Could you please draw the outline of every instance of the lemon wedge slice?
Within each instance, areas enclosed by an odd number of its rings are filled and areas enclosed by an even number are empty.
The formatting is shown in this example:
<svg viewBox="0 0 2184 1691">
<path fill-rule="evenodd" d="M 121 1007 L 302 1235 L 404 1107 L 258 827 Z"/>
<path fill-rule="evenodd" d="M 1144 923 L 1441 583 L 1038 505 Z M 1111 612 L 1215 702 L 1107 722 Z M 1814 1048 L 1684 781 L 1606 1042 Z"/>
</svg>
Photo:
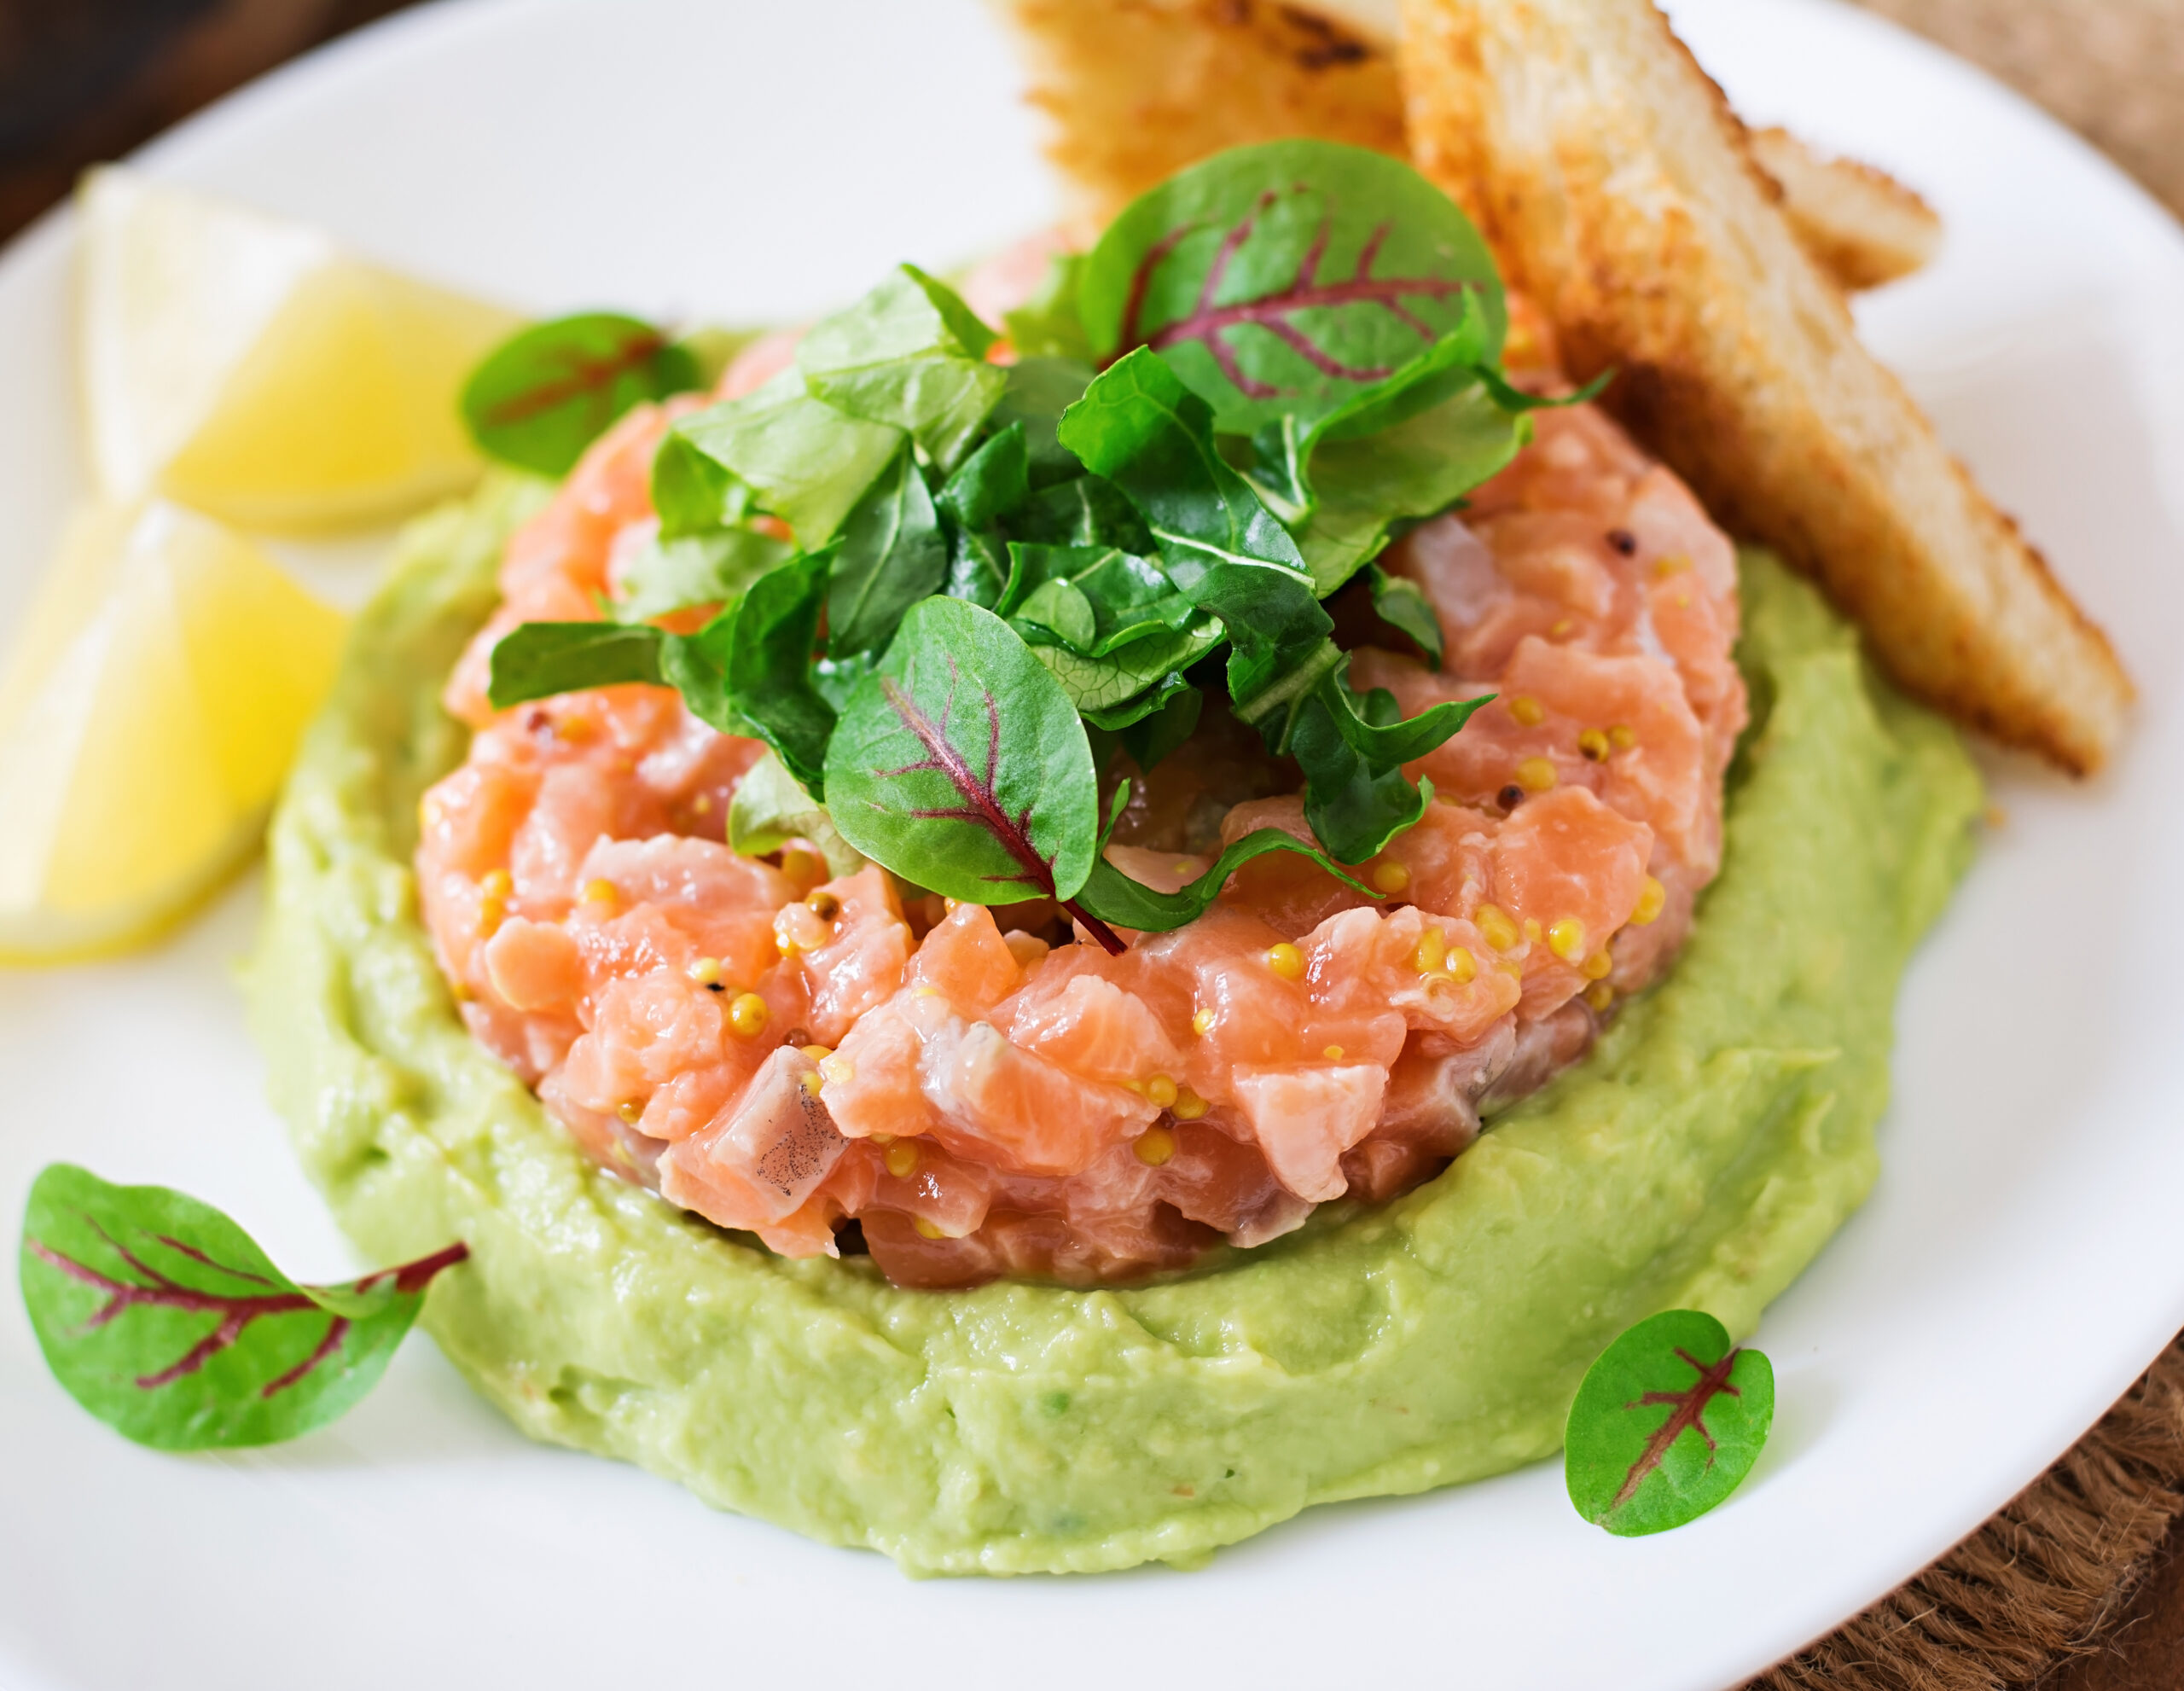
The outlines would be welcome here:
<svg viewBox="0 0 2184 1691">
<path fill-rule="evenodd" d="M 152 936 L 214 888 L 253 849 L 306 720 L 331 684 L 345 619 L 292 583 L 254 547 L 212 520 L 160 501 L 136 507 L 96 509 L 74 520 L 0 676 L 0 962 L 55 962 L 120 949 Z"/>
<path fill-rule="evenodd" d="M 79 357 L 92 459 L 102 492 L 114 503 L 160 493 L 248 529 L 301 534 L 394 519 L 470 483 L 481 466 L 458 417 L 458 394 L 469 369 L 520 322 L 505 311 L 373 266 L 344 253 L 323 233 L 218 201 L 117 167 L 89 172 L 80 193 Z"/>
</svg>

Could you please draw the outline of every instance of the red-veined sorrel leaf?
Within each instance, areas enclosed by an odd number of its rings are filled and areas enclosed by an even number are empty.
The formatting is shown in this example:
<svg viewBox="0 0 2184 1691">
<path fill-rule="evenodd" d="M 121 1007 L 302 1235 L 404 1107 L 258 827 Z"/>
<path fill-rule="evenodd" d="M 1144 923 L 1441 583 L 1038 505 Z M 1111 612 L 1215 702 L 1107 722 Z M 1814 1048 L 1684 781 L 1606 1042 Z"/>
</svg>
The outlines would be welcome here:
<svg viewBox="0 0 2184 1691">
<path fill-rule="evenodd" d="M 1213 406 L 1220 431 L 1246 433 L 1285 417 L 1310 422 L 1391 376 L 1461 323 L 1468 298 L 1484 313 L 1488 333 L 1479 357 L 1496 357 L 1505 323 L 1500 285 L 1488 248 L 1461 210 L 1407 165 L 1373 151 L 1298 139 L 1230 150 L 1182 173 L 1140 197 L 1109 227 L 1084 263 L 1078 285 L 1078 303 L 1089 343 L 1104 361 L 1146 345 L 1164 355 L 1188 384 Z"/>
<path fill-rule="evenodd" d="M 462 415 L 481 450 L 496 458 L 549 476 L 565 475 L 594 439 L 633 405 L 699 386 L 701 369 L 692 352 L 648 323 L 620 314 L 596 312 L 563 317 L 521 330 L 488 355 L 470 376 L 461 397 Z"/>
<path fill-rule="evenodd" d="M 1772 1421 L 1775 1386 L 1770 1363 L 1759 1351 L 1732 1346 L 1727 1330 L 1711 1315 L 1673 1310 L 1641 1322 L 1618 1338 L 1591 1366 L 1573 1402 L 1565 1431 L 1565 1476 L 1570 1496 L 1579 1514 L 1618 1536 L 1640 1536 L 1684 1525 L 1722 1502 L 1748 1474 L 1765 1443 Z"/>
<path fill-rule="evenodd" d="M 61 1385 L 89 1411 L 136 1442 L 165 1450 L 243 1447 L 289 1439 L 337 1419 L 372 1388 L 416 1316 L 431 1279 L 469 1254 L 460 1242 L 415 1262 L 337 1286 L 302 1286 L 282 1275 L 244 1232 L 220 1212 L 168 1188 L 113 1186 L 73 1165 L 49 1165 L 33 1184 L 26 1216 L 19 1271 L 23 1299 L 46 1360 Z"/>
<path fill-rule="evenodd" d="M 1066 693 L 1015 631 L 997 616 L 962 601 L 935 596 L 911 607 L 881 663 L 851 694 L 827 750 L 825 799 L 839 830 L 855 848 L 913 882 L 967 902 L 996 905 L 1044 897 L 1069 901 L 1091 869 L 1099 823 L 1095 772 L 1084 728 Z M 1083 918 L 1101 944 L 1119 952 L 1121 942 L 1097 920 Z"/>
</svg>

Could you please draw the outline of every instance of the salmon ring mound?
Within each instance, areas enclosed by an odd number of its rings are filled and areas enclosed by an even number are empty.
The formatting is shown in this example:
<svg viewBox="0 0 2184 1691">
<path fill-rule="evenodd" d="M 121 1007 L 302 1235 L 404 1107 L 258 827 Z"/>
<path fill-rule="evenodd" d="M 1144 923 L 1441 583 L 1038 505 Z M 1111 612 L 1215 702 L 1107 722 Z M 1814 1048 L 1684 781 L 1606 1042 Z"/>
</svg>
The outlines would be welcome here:
<svg viewBox="0 0 2184 1691">
<path fill-rule="evenodd" d="M 1741 664 L 1754 715 L 1728 772 L 1720 867 L 1672 970 L 1626 1003 L 1587 1056 L 1502 1113 L 1443 1172 L 1381 1205 L 1339 1196 L 1258 1249 L 1212 1248 L 1187 1274 L 1156 1283 L 1092 1288 L 1005 1279 L 962 1290 L 893 1286 L 868 1258 L 785 1257 L 611 1173 L 468 1028 L 419 911 L 420 799 L 464 758 L 469 731 L 439 707 L 445 678 L 496 607 L 503 546 L 539 496 L 508 482 L 418 524 L 357 629 L 334 698 L 311 734 L 271 831 L 269 912 L 251 973 L 253 1014 L 304 1164 L 361 1250 L 388 1261 L 463 1238 L 472 1264 L 434 1285 L 423 1319 L 450 1357 L 528 1434 L 642 1463 L 719 1506 L 889 1554 L 914 1572 L 1094 1571 L 1159 1560 L 1188 1566 L 1318 1501 L 1425 1490 L 1502 1471 L 1553 1452 L 1577 1379 L 1615 1333 L 1663 1307 L 1704 1308 L 1744 1334 L 1869 1189 L 1898 976 L 1965 863 L 1980 786 L 1952 731 L 1879 680 L 1845 623 L 1763 554 L 1740 556 Z"/>
</svg>

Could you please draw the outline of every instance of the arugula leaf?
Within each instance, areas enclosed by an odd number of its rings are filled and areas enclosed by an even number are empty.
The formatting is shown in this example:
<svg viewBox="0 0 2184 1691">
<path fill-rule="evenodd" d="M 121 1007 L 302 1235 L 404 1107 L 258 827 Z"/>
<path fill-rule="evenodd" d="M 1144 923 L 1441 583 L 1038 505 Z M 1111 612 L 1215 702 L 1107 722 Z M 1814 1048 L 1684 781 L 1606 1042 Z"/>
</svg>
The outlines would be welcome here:
<svg viewBox="0 0 2184 1691">
<path fill-rule="evenodd" d="M 630 683 L 661 683 L 661 631 L 648 625 L 600 622 L 523 623 L 497 642 L 491 654 L 488 699 L 496 709 L 565 693 Z"/>
<path fill-rule="evenodd" d="M 1459 731 L 1472 713 L 1494 695 L 1438 705 L 1405 720 L 1392 694 L 1375 688 L 1359 700 L 1336 670 L 1328 671 L 1304 700 L 1290 731 L 1287 746 L 1305 776 L 1304 814 L 1314 833 L 1334 856 L 1347 863 L 1362 862 L 1384 849 L 1391 839 L 1421 819 L 1432 795 L 1430 782 L 1412 785 L 1402 765 L 1422 757 Z"/>
<path fill-rule="evenodd" d="M 24 1302 L 45 1360 L 61 1385 L 87 1410 L 137 1443 L 165 1450 L 243 1448 L 293 1438 L 335 1421 L 372 1389 L 419 1311 L 429 1281 L 470 1254 L 460 1241 L 420 1260 L 338 1286 L 303 1286 L 284 1276 L 241 1229 L 220 1212 L 167 1188 L 113 1186 L 77 1166 L 49 1165 L 32 1184 L 23 1228 L 18 1273 Z"/>
<path fill-rule="evenodd" d="M 461 413 L 475 443 L 489 456 L 549 477 L 566 475 L 592 442 L 632 406 L 700 386 L 701 371 L 691 352 L 638 318 L 595 311 L 561 318 L 521 329 L 487 355 L 467 380 L 460 398 Z"/>
<path fill-rule="evenodd" d="M 624 576 L 624 595 L 613 605 L 613 619 L 625 624 L 642 622 L 696 606 L 729 604 L 761 576 L 777 567 L 796 551 L 793 544 L 749 528 L 733 526 L 677 538 L 656 538 L 631 561 Z"/>
<path fill-rule="evenodd" d="M 946 896 L 990 905 L 1042 896 L 1069 901 L 1091 869 L 1098 820 L 1097 784 L 1085 729 L 1067 695 L 1006 622 L 963 601 L 937 596 L 913 607 L 879 666 L 854 691 L 827 752 L 826 797 L 836 826 L 853 846 L 899 875 Z M 1121 950 L 1111 933 L 1101 943 Z"/>
<path fill-rule="evenodd" d="M 1061 644 L 1081 656 L 1098 659 L 1147 636 L 1181 632 L 1199 619 L 1196 607 L 1177 590 L 1157 561 L 1112 547 L 1053 546 L 1012 543 L 1010 582 L 998 613 L 1017 623 L 1028 641 Z"/>
<path fill-rule="evenodd" d="M 1082 322 L 1095 355 L 1107 359 L 1142 345 L 1164 354 L 1191 389 L 1211 404 L 1222 431 L 1246 433 L 1289 415 L 1312 422 L 1391 375 L 1461 322 L 1467 302 L 1476 299 L 1487 330 L 1481 357 L 1497 354 L 1506 322 L 1500 284 L 1488 247 L 1455 205 L 1404 163 L 1369 150 L 1308 139 L 1235 148 L 1207 160 L 1144 194 L 1112 223 L 1084 263 L 1077 289 Z"/>
<path fill-rule="evenodd" d="M 807 792 L 770 750 L 746 772 L 735 789 L 728 816 L 728 844 L 742 855 L 765 856 L 780 850 L 793 839 L 804 839 L 818 848 L 834 876 L 854 875 L 866 866 L 868 860 L 840 835 L 826 809 Z"/>
<path fill-rule="evenodd" d="M 1772 1364 L 1762 1352 L 1732 1345 L 1727 1329 L 1712 1316 L 1695 1310 L 1669 1310 L 1640 1322 L 1619 1336 L 1591 1365 L 1574 1399 L 1565 1427 L 1565 1482 L 1578 1514 L 1618 1536 L 1641 1536 L 1684 1525 L 1722 1502 L 1750 1473 L 1769 1437 L 1775 1398 Z"/>
<path fill-rule="evenodd" d="M 903 429 L 944 472 L 955 464 L 1008 386 L 1005 370 L 984 360 L 996 337 L 950 288 L 913 265 L 903 264 L 855 305 L 818 323 L 798 347 L 797 365 L 811 394 L 848 415 Z"/>
<path fill-rule="evenodd" d="M 902 443 L 901 430 L 849 416 L 808 392 L 801 371 L 792 367 L 752 392 L 710 408 L 678 421 L 673 432 L 697 452 L 748 485 L 758 505 L 789 523 L 800 545 L 812 550 L 832 538 L 867 488 L 881 474 Z"/>
<path fill-rule="evenodd" d="M 680 689 L 692 713 L 723 732 L 762 737 L 797 780 L 814 793 L 822 793 L 827 743 L 835 724 L 837 712 L 814 684 L 811 671 L 833 557 L 830 550 L 796 557 L 756 581 L 737 602 L 692 636 L 665 636 L 659 658 L 662 677 Z"/>
<path fill-rule="evenodd" d="M 910 605 L 939 590 L 947 577 L 949 549 L 932 497 L 906 439 L 892 461 L 848 516 L 828 597 L 828 652 L 838 657 L 883 647 Z"/>
<path fill-rule="evenodd" d="M 1078 253 L 1058 253 L 1051 259 L 1047 276 L 1025 303 L 1003 316 L 1007 336 L 1022 362 L 1047 357 L 1072 360 L 1089 366 L 1093 355 L 1078 308 L 1078 289 L 1085 257 Z"/>
<path fill-rule="evenodd" d="M 1444 636 L 1437 611 L 1419 584 L 1405 578 L 1392 576 L 1377 563 L 1366 567 L 1368 585 L 1374 612 L 1385 622 L 1414 641 L 1427 654 L 1428 666 L 1438 672 L 1444 657 Z"/>
<path fill-rule="evenodd" d="M 1131 499 L 1159 544 L 1167 575 L 1192 602 L 1220 618 L 1233 647 L 1228 678 L 1233 697 L 1247 698 L 1333 629 L 1294 541 L 1245 479 L 1228 465 L 1214 443 L 1211 409 L 1154 353 L 1140 348 L 1105 370 L 1062 418 L 1059 438 L 1096 474 L 1111 479 Z"/>
<path fill-rule="evenodd" d="M 1226 849 L 1207 872 L 1174 893 L 1164 893 L 1128 877 L 1102 857 L 1096 861 L 1078 898 L 1079 905 L 1116 927 L 1145 931 L 1166 932 L 1183 926 L 1204 914 L 1219 895 L 1229 878 L 1242 864 L 1275 851 L 1304 856 L 1348 886 L 1372 898 L 1382 896 L 1354 878 L 1320 851 L 1279 828 L 1267 828 L 1254 831 Z"/>
</svg>

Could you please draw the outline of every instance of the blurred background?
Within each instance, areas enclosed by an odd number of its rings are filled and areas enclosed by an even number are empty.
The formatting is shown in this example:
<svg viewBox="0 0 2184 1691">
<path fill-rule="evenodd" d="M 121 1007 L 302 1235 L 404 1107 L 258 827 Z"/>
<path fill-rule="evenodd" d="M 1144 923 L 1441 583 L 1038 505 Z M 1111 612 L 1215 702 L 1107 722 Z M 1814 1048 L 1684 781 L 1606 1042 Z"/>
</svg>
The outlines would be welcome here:
<svg viewBox="0 0 2184 1691">
<path fill-rule="evenodd" d="M 415 0 L 0 0 L 0 239 L 64 196 L 84 164 L 119 155 L 233 87 L 305 49 L 412 3 Z M 2184 0 L 1864 0 L 1864 3 L 1994 72 L 2086 136 L 2184 216 Z"/>
</svg>

